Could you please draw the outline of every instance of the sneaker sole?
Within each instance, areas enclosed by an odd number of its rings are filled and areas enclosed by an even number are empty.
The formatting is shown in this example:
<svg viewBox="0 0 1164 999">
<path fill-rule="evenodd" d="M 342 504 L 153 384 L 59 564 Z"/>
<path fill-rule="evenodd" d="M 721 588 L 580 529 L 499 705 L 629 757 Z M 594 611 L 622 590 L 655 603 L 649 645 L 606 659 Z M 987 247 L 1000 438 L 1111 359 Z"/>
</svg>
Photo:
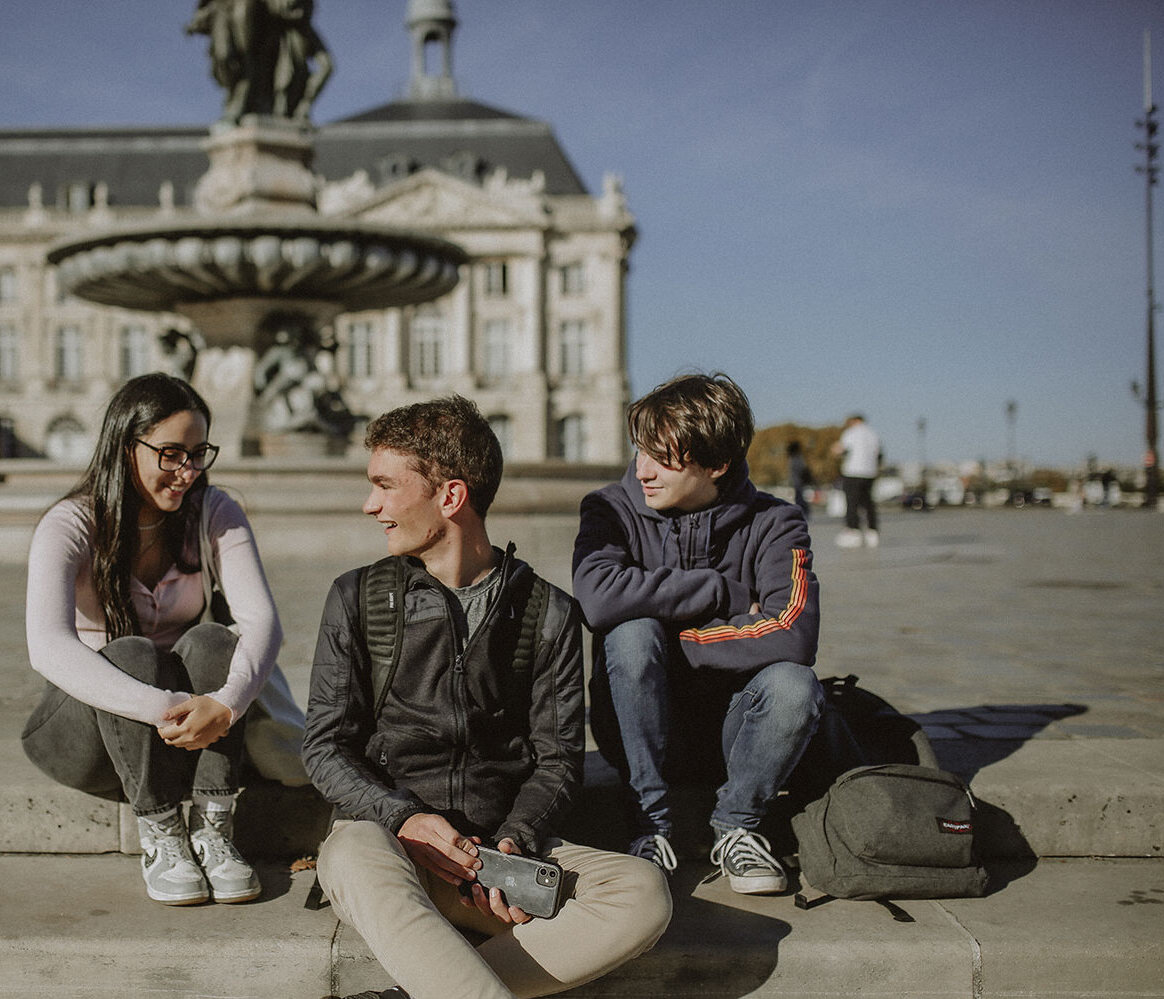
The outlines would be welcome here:
<svg viewBox="0 0 1164 999">
<path fill-rule="evenodd" d="M 193 895 L 172 895 L 154 891 L 147 886 L 147 894 L 150 899 L 163 904 L 177 906 L 202 904 L 210 900 L 210 893 L 204 892 Z"/>
<path fill-rule="evenodd" d="M 258 888 L 248 889 L 244 892 L 238 893 L 225 894 L 212 890 L 211 895 L 214 902 L 224 904 L 231 904 L 245 902 L 253 900 L 259 897 L 263 891 L 260 885 Z"/>
<path fill-rule="evenodd" d="M 731 875 L 729 879 L 729 884 L 732 890 L 741 894 L 778 894 L 786 892 L 788 888 L 786 880 L 769 877 L 755 877 Z"/>
</svg>

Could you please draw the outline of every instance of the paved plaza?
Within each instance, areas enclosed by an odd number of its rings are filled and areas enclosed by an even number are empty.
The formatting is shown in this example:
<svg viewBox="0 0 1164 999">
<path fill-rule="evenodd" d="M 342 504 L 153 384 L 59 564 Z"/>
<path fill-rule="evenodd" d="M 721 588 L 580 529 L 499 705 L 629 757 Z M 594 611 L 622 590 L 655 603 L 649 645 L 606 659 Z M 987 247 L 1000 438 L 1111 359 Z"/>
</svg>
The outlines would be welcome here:
<svg viewBox="0 0 1164 999">
<path fill-rule="evenodd" d="M 991 841 L 993 889 L 988 898 L 905 903 L 917 923 L 902 926 L 871 903 L 837 902 L 803 913 L 787 897 L 743 899 L 718 882 L 704 883 L 705 857 L 685 861 L 672 884 L 676 918 L 656 950 L 577 993 L 581 997 L 820 997 L 1164 996 L 1164 540 L 1164 516 L 1139 510 L 1090 510 L 1077 514 L 1039 508 L 1019 510 L 941 509 L 928 513 L 886 511 L 879 549 L 843 550 L 834 543 L 840 524 L 822 518 L 811 525 L 824 611 L 818 673 L 850 674 L 926 725 L 944 764 L 966 776 L 982 806 L 978 824 Z M 128 994 L 309 999 L 389 984 L 360 939 L 329 914 L 302 908 L 312 873 L 289 874 L 285 862 L 263 861 L 264 896 L 250 906 L 168 910 L 144 899 L 134 857 L 118 853 L 118 811 L 89 810 L 85 796 L 58 793 L 23 760 L 16 736 L 42 685 L 25 662 L 23 553 L 33 518 L 0 507 L 0 578 L 9 597 L 0 608 L 0 819 L 0 876 L 7 888 L 0 916 L 0 963 L 11 970 L 0 996 L 101 997 Z M 333 576 L 382 554 L 382 536 L 357 510 L 363 487 L 356 475 L 336 485 L 352 506 L 286 492 L 275 502 L 248 504 L 287 635 L 280 661 L 300 699 L 305 696 L 320 607 Z M 509 540 L 552 581 L 567 587 L 576 517 L 560 502 L 555 513 L 497 512 L 489 518 L 495 544 Z M 589 827 L 602 826 L 603 792 L 588 787 Z"/>
</svg>

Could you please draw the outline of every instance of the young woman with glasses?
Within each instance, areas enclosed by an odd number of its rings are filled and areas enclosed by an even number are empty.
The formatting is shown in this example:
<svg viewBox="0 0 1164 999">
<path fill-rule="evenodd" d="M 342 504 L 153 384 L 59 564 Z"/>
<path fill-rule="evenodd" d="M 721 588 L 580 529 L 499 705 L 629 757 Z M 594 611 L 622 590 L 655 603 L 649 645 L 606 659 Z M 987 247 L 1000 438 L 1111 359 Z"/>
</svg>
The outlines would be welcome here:
<svg viewBox="0 0 1164 999">
<path fill-rule="evenodd" d="M 137 819 L 142 848 L 142 870 L 149 898 L 172 905 L 249 901 L 261 892 L 260 880 L 232 844 L 232 807 L 239 788 L 244 714 L 272 669 L 283 635 L 249 524 L 237 502 L 208 484 L 206 474 L 219 450 L 209 440 L 210 413 L 204 401 L 185 381 L 156 372 L 129 380 L 110 401 L 92 460 L 79 484 L 45 514 L 35 531 L 30 549 L 26 616 L 30 664 L 48 680 L 47 691 L 25 727 L 22 744 L 31 760 L 56 781 L 96 795 L 130 802 Z M 209 620 L 203 581 L 203 548 L 212 559 L 237 629 Z M 181 806 L 192 801 L 188 826 Z"/>
</svg>

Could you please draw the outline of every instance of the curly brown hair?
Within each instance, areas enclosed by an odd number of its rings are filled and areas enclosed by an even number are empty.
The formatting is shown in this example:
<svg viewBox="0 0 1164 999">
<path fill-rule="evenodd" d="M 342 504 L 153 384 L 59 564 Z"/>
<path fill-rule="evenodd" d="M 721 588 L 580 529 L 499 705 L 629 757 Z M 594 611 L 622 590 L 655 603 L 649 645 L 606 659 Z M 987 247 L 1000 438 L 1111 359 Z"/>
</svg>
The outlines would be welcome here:
<svg viewBox="0 0 1164 999">
<path fill-rule="evenodd" d="M 495 433 L 473 402 L 459 395 L 447 397 L 397 408 L 379 416 L 367 426 L 364 443 L 368 451 L 387 449 L 408 457 L 410 466 L 435 490 L 442 482 L 455 479 L 466 482 L 470 507 L 483 519 L 494 499 L 502 477 L 503 463 L 501 448 Z"/>
</svg>

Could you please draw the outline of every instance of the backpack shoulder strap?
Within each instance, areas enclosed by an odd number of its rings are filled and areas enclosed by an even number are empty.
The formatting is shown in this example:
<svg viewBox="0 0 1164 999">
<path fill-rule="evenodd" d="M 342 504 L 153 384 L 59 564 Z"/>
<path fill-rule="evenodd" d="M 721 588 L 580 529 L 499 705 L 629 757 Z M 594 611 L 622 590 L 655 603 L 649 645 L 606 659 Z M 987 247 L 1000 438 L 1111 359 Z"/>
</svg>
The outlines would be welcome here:
<svg viewBox="0 0 1164 999">
<path fill-rule="evenodd" d="M 542 578 L 535 574 L 524 604 L 520 631 L 515 648 L 513 666 L 515 672 L 526 678 L 527 683 L 537 654 L 548 607 L 550 595 L 549 584 Z"/>
<path fill-rule="evenodd" d="M 389 556 L 363 569 L 360 578 L 359 608 L 361 628 L 369 656 L 371 668 L 373 717 L 378 716 L 391 685 L 398 663 L 403 636 L 404 596 L 404 573 L 399 557 Z"/>
</svg>

